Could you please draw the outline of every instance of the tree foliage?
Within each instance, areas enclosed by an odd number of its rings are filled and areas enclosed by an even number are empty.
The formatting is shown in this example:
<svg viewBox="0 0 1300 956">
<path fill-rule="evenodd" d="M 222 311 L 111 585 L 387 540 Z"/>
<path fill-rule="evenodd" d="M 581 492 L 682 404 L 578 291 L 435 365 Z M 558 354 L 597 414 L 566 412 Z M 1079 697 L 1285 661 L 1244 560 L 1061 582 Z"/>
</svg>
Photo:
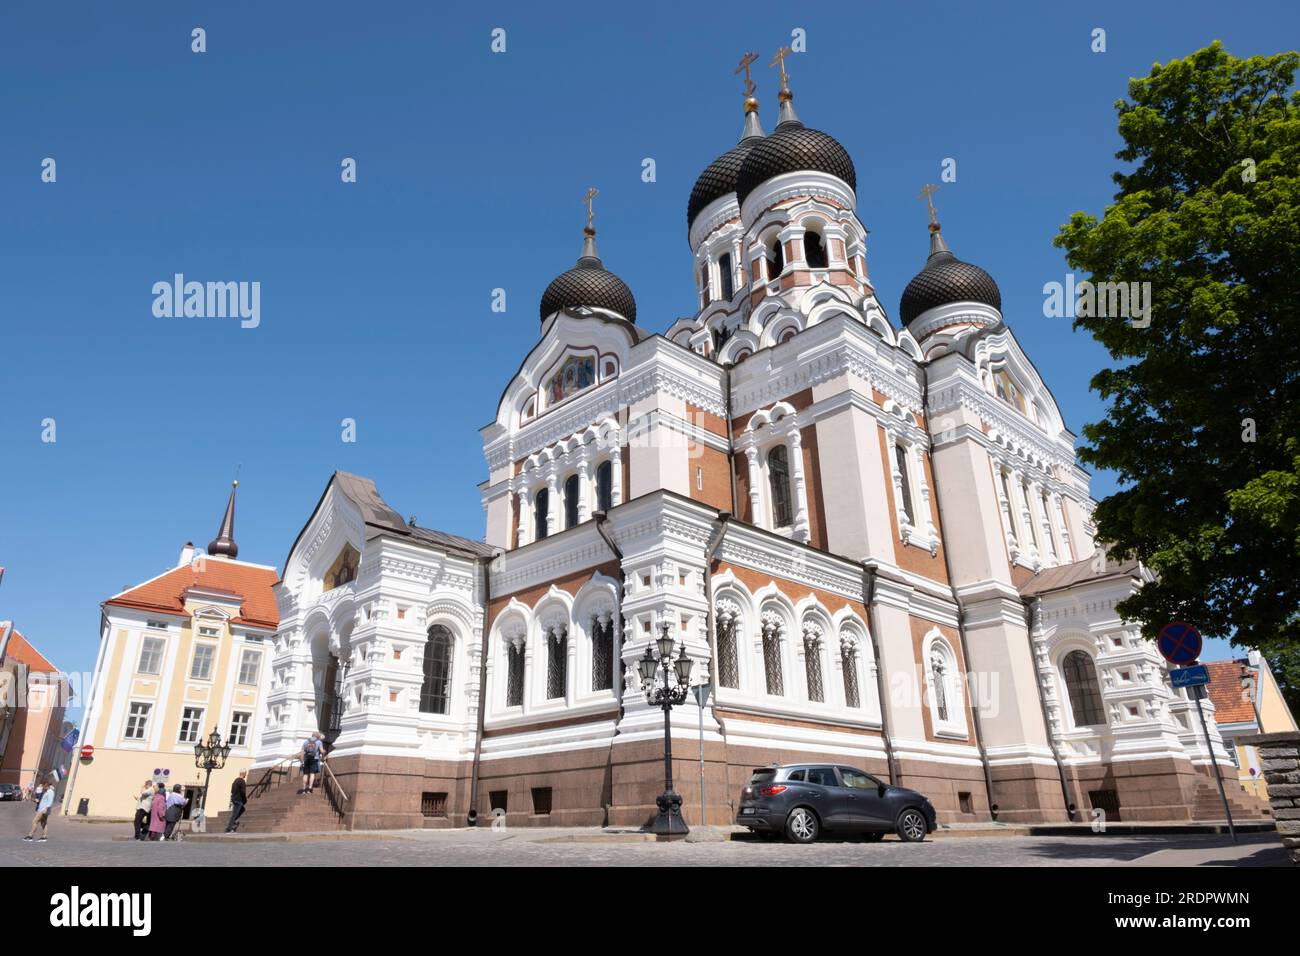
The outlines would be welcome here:
<svg viewBox="0 0 1300 956">
<path fill-rule="evenodd" d="M 1127 98 L 1116 103 L 1125 169 L 1112 176 L 1119 190 L 1101 218 L 1077 211 L 1054 239 L 1071 266 L 1095 282 L 1151 282 L 1152 310 L 1147 328 L 1121 317 L 1082 316 L 1074 321 L 1104 345 L 1115 362 L 1092 378 L 1092 386 L 1108 404 L 1107 419 L 1085 426 L 1081 461 L 1117 473 L 1121 489 L 1098 504 L 1095 515 L 1098 537 L 1118 553 L 1137 555 L 1159 578 L 1119 605 L 1120 614 L 1141 623 L 1148 637 L 1172 619 L 1193 622 L 1203 630 L 1261 650 L 1282 669 L 1300 664 L 1300 417 L 1300 97 L 1292 86 L 1300 55 L 1294 52 L 1239 59 L 1215 43 L 1183 59 L 1155 65 L 1148 76 L 1130 80 Z M 1300 674 L 1278 674 L 1293 687 Z"/>
</svg>

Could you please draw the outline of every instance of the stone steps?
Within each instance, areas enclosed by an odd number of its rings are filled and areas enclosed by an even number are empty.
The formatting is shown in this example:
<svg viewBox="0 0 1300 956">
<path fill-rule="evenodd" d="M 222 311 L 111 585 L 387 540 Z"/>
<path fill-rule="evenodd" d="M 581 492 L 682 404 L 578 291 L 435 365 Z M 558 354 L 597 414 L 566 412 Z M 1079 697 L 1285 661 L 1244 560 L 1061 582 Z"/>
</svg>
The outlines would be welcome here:
<svg viewBox="0 0 1300 956">
<path fill-rule="evenodd" d="M 298 794 L 301 778 L 297 771 L 274 771 L 267 785 L 262 786 L 260 776 L 257 785 L 249 787 L 249 799 L 238 825 L 238 833 L 317 832 L 343 830 L 343 819 L 334 809 L 321 784 L 310 794 Z M 224 830 L 230 811 L 222 811 L 209 826 L 209 833 Z"/>
<path fill-rule="evenodd" d="M 1271 813 L 1266 802 L 1255 797 L 1238 788 L 1239 792 L 1232 792 L 1233 781 L 1225 781 L 1225 789 L 1234 820 L 1251 821 L 1263 821 L 1271 819 Z M 1198 783 L 1192 808 L 1192 820 L 1219 819 L 1223 817 L 1223 803 L 1216 785 L 1205 783 Z"/>
</svg>

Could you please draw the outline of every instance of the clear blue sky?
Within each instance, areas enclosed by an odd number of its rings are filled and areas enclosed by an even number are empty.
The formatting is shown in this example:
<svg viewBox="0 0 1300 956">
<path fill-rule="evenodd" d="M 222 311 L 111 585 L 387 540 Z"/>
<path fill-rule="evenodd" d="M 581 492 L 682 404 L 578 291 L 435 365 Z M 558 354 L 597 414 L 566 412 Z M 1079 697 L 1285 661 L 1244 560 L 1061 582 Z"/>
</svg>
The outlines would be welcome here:
<svg viewBox="0 0 1300 956">
<path fill-rule="evenodd" d="M 946 235 L 957 254 L 986 267 L 1001 284 L 1006 318 L 1049 383 L 1073 431 L 1101 412 L 1086 383 L 1106 357 L 1089 338 L 1042 314 L 1042 285 L 1066 272 L 1050 238 L 1074 209 L 1100 211 L 1110 196 L 1117 139 L 1113 106 L 1131 76 L 1221 38 L 1235 55 L 1276 52 L 1297 39 L 1295 7 L 1265 5 L 1247 15 L 1218 4 L 814 4 L 548 4 L 284 3 L 7 4 L 0 12 L 0 509 L 0 618 L 9 617 L 65 670 L 93 668 L 102 599 L 173 564 L 182 542 L 213 538 L 235 465 L 242 465 L 237 533 L 241 558 L 279 566 L 335 467 L 372 476 L 392 505 L 427 525 L 478 538 L 484 525 L 477 484 L 486 476 L 477 428 L 491 419 L 500 392 L 537 335 L 537 300 L 546 283 L 579 255 L 582 191 L 597 184 L 600 253 L 636 293 L 640 324 L 661 332 L 695 303 L 683 211 L 695 175 L 739 136 L 741 85 L 731 71 L 745 49 L 769 55 L 801 26 L 808 48 L 788 64 L 801 118 L 841 139 L 858 165 L 859 214 L 871 231 L 868 272 L 889 311 L 926 254 L 926 215 L 916 193 L 953 156 L 959 177 L 936 197 Z M 234 319 L 154 318 L 151 286 L 180 272 L 193 279 L 261 282 L 261 327 L 242 330 Z M 775 70 L 756 70 L 765 127 L 775 124 Z M 358 160 L 359 183 L 340 183 L 342 158 Z M 206 28 L 208 52 L 190 52 L 192 27 Z M 489 52 L 492 28 L 507 30 L 507 53 Z M 39 181 L 44 157 L 57 159 L 57 184 Z M 507 289 L 507 314 L 489 311 L 494 287 Z M 1090 52 L 1092 28 L 1107 29 L 1107 53 Z M 340 442 L 342 418 L 357 419 L 357 443 Z M 657 183 L 640 181 L 642 158 L 656 159 Z M 57 443 L 41 442 L 42 419 L 57 420 Z"/>
</svg>

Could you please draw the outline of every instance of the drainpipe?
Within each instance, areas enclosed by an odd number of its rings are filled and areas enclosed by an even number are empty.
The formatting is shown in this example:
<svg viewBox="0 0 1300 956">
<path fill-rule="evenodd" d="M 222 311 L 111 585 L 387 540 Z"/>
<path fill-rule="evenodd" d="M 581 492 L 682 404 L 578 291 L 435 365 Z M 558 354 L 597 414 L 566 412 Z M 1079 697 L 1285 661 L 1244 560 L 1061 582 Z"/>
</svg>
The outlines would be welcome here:
<svg viewBox="0 0 1300 956">
<path fill-rule="evenodd" d="M 981 719 L 978 701 L 973 701 L 970 708 L 973 721 L 973 729 L 983 771 L 991 817 L 996 821 L 999 807 L 995 801 L 991 770 L 983 740 Z M 957 611 L 957 633 L 964 661 L 969 668 L 971 662 L 965 628 L 966 611 L 956 587 L 948 547 L 943 548 L 945 570 L 953 602 Z M 933 468 L 933 437 L 929 432 L 928 367 L 922 369 L 922 407 L 926 416 L 926 426 L 927 448 Z M 937 474 L 932 483 L 932 494 L 938 514 L 940 527 L 947 528 Z"/>
<path fill-rule="evenodd" d="M 1058 773 L 1065 808 L 1069 819 L 1073 822 L 1077 809 L 1071 799 L 1067 778 L 1055 737 L 1052 730 L 1045 700 L 1042 693 L 1041 680 L 1037 671 L 1037 659 L 1033 636 L 1036 617 L 1036 609 L 1042 598 L 1023 599 L 1028 641 L 1033 664 L 1036 695 L 1040 705 L 1044 728 Z"/>
<path fill-rule="evenodd" d="M 497 551 L 490 560 L 480 558 L 477 562 L 481 570 L 484 596 L 483 602 L 484 614 L 481 647 L 477 726 L 471 778 L 469 808 L 466 821 L 468 826 L 476 826 L 480 767 L 487 701 L 486 697 L 488 652 L 490 625 L 489 617 L 491 596 L 490 581 L 490 564 L 502 555 L 503 551 Z"/>
<path fill-rule="evenodd" d="M 623 641 L 622 618 L 623 584 L 624 575 L 622 566 L 624 557 L 623 553 L 614 540 L 608 528 L 608 520 L 606 512 L 598 511 L 592 515 L 597 531 L 618 562 L 619 568 L 616 577 L 618 591 L 616 623 L 618 636 L 619 664 L 619 685 L 623 687 L 623 665 L 621 651 Z M 615 737 L 619 732 L 619 725 L 624 714 L 624 704 L 621 688 L 618 694 L 618 720 L 615 727 Z"/>
<path fill-rule="evenodd" d="M 732 435 L 731 367 L 732 366 L 723 366 L 723 383 L 728 449 L 728 460 L 730 480 L 731 509 L 728 518 L 736 513 L 736 489 L 735 450 Z M 721 513 L 718 519 L 722 520 Z"/>
<path fill-rule="evenodd" d="M 877 621 L 874 602 L 878 566 L 873 563 L 864 564 L 863 590 L 864 594 L 864 604 L 868 617 L 869 638 L 872 644 L 875 667 L 877 696 L 881 707 L 881 731 L 886 753 L 888 774 L 892 786 L 898 786 L 899 777 L 893 752 L 890 730 L 891 722 L 889 717 L 890 701 L 886 695 Z"/>
</svg>

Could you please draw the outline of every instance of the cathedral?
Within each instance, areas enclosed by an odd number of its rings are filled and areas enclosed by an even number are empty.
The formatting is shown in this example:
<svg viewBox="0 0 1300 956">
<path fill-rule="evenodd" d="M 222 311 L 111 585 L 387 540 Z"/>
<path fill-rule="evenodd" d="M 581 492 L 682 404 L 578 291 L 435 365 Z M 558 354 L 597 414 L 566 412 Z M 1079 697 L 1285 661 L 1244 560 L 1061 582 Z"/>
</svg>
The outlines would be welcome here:
<svg viewBox="0 0 1300 956">
<path fill-rule="evenodd" d="M 662 637 L 695 662 L 691 694 L 669 714 L 675 784 L 689 825 L 733 823 L 737 798 L 753 769 L 779 762 L 834 760 L 927 794 L 944 822 L 1089 821 L 1097 809 L 1121 821 L 1191 820 L 1213 780 L 1211 760 L 1233 768 L 1216 734 L 1207 745 L 1185 691 L 1171 689 L 1163 660 L 1114 607 L 1150 575 L 1140 564 L 1113 560 L 1095 546 L 1088 481 L 1051 392 L 1017 341 L 993 276 L 954 254 L 931 205 L 927 252 L 893 308 L 871 282 L 854 162 L 839 141 L 799 119 L 782 57 L 776 120 L 767 132 L 748 75 L 741 138 L 700 172 L 685 209 L 699 309 L 669 325 L 638 315 L 635 294 L 599 257 L 590 193 L 580 258 L 541 295 L 539 338 L 509 380 L 483 437 L 485 540 L 471 540 L 417 526 L 386 502 L 371 479 L 336 471 L 298 537 L 274 589 L 279 613 L 256 735 L 248 822 L 262 826 L 294 826 L 293 801 L 270 798 L 289 783 L 303 739 L 319 730 L 330 748 L 324 793 L 334 825 L 355 828 L 455 826 L 502 816 L 507 824 L 645 826 L 664 785 L 665 715 L 647 702 L 640 662 Z"/>
</svg>

